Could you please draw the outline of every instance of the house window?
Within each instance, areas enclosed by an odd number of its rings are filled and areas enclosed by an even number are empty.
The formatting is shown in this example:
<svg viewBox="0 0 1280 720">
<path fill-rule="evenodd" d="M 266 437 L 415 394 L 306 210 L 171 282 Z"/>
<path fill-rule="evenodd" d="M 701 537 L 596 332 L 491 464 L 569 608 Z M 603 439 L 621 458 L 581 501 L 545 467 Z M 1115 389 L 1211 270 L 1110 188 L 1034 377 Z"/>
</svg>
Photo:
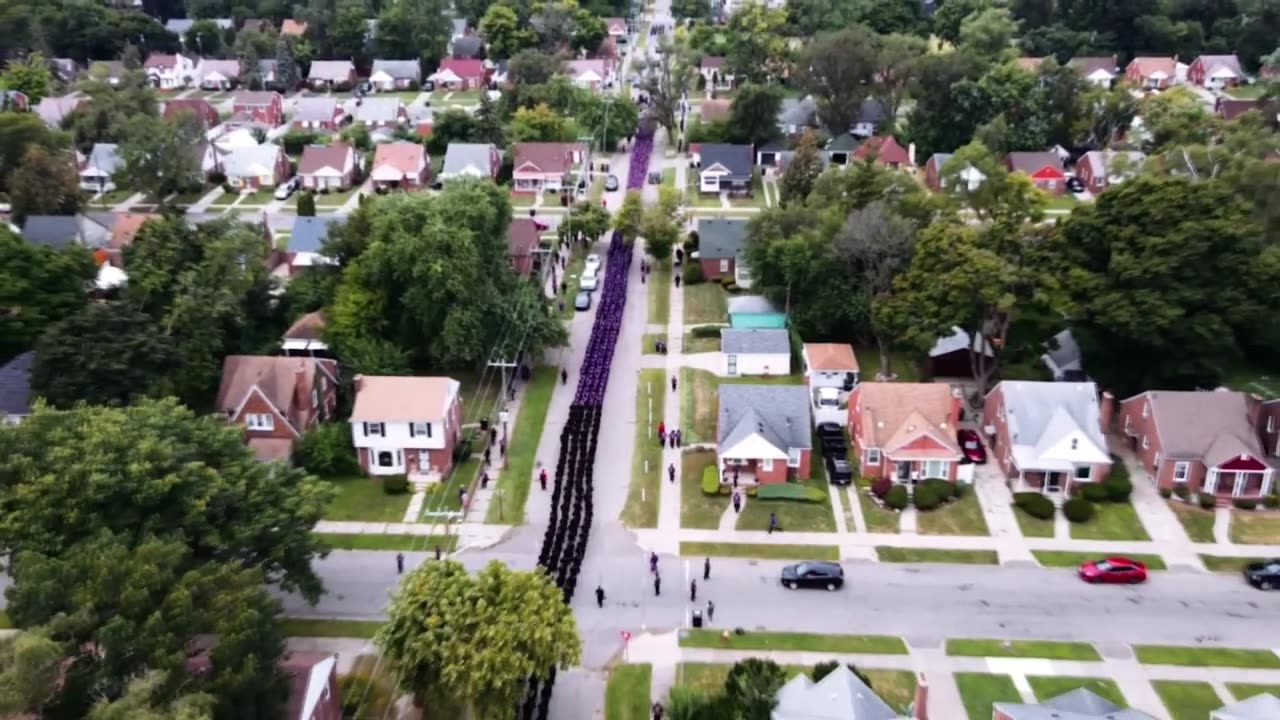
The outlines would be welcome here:
<svg viewBox="0 0 1280 720">
<path fill-rule="evenodd" d="M 869 448 L 866 452 L 866 463 L 869 465 L 879 465 L 881 461 L 881 454 L 879 448 Z"/>
<path fill-rule="evenodd" d="M 274 419 L 272 415 L 268 413 L 262 414 L 246 414 L 246 425 L 248 429 L 269 431 L 274 429 Z"/>
<path fill-rule="evenodd" d="M 765 471 L 773 471 L 773 458 L 766 458 L 761 461 L 761 469 Z"/>
<path fill-rule="evenodd" d="M 1132 423 L 1131 420 L 1131 416 L 1126 414 L 1124 421 L 1124 431 L 1128 434 L 1131 430 Z"/>
<path fill-rule="evenodd" d="M 1150 410 L 1149 408 L 1149 404 L 1144 402 L 1143 407 L 1142 414 L 1142 418 L 1146 419 L 1149 415 Z"/>
<path fill-rule="evenodd" d="M 377 436 L 381 437 L 385 435 L 384 430 L 384 423 L 367 423 L 363 423 L 363 431 L 365 436 Z"/>
<path fill-rule="evenodd" d="M 1185 461 L 1175 462 L 1173 477 L 1174 482 L 1179 483 L 1186 483 L 1188 479 L 1190 463 Z"/>
<path fill-rule="evenodd" d="M 1142 448 L 1144 449 L 1148 449 L 1150 445 L 1149 446 L 1149 441 L 1148 437 L 1144 435 L 1142 439 Z"/>
<path fill-rule="evenodd" d="M 377 464 L 381 467 L 393 467 L 393 454 L 389 451 L 382 451 L 377 454 Z"/>
<path fill-rule="evenodd" d="M 1092 469 L 1089 465 L 1084 465 L 1075 467 L 1075 480 L 1086 481 L 1091 480 Z"/>
<path fill-rule="evenodd" d="M 719 272 L 723 273 L 728 272 L 729 268 L 729 259 L 719 259 Z"/>
<path fill-rule="evenodd" d="M 949 462 L 940 460 L 930 460 L 923 463 L 924 478 L 932 478 L 947 479 Z"/>
<path fill-rule="evenodd" d="M 412 422 L 410 425 L 410 437 L 424 436 L 430 438 L 432 434 L 431 429 L 431 424 L 423 422 Z"/>
<path fill-rule="evenodd" d="M 801 464 L 801 450 L 796 448 L 789 448 L 787 465 L 791 468 L 799 468 Z"/>
</svg>

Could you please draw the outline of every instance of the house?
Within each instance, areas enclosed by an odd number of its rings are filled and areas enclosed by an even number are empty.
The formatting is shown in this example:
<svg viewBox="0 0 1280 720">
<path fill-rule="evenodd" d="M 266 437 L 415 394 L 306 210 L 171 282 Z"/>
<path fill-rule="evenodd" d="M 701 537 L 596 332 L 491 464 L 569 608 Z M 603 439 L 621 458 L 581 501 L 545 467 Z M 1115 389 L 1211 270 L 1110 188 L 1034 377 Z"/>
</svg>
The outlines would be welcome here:
<svg viewBox="0 0 1280 720">
<path fill-rule="evenodd" d="M 434 116 L 434 112 L 432 108 L 424 105 L 410 105 L 407 109 L 408 121 L 414 135 L 420 138 L 429 138 L 433 132 Z"/>
<path fill-rule="evenodd" d="M 979 339 L 971 340 L 968 332 L 957 326 L 955 326 L 951 335 L 940 337 L 931 348 L 928 357 L 928 375 L 933 378 L 973 378 L 974 372 L 971 359 L 971 349 L 976 350 L 979 345 Z M 994 357 L 994 353 L 988 343 L 983 339 L 983 350 L 988 357 Z"/>
<path fill-rule="evenodd" d="M 847 391 L 852 389 L 860 380 L 860 370 L 853 347 L 847 344 L 831 343 L 803 343 L 801 353 L 801 357 L 806 384 L 812 388 L 836 388 Z"/>
<path fill-rule="evenodd" d="M 247 18 L 241 23 L 239 32 L 251 32 L 264 33 L 270 31 L 274 31 L 274 24 L 270 19 L 258 18 Z"/>
<path fill-rule="evenodd" d="M 290 720 L 342 720 L 343 710 L 342 685 L 338 682 L 337 669 L 338 655 L 330 653 L 287 651 L 279 662 L 280 669 L 288 679 L 289 690 L 284 717 Z"/>
<path fill-rule="evenodd" d="M 1214 111 L 1226 121 L 1230 121 L 1247 112 L 1254 109 L 1261 109 L 1261 100 L 1257 98 L 1233 98 L 1224 95 L 1218 97 L 1215 102 Z"/>
<path fill-rule="evenodd" d="M 310 66 L 307 78 L 307 82 L 313 89 L 330 91 L 348 89 L 355 85 L 356 77 L 355 65 L 349 60 L 315 60 Z"/>
<path fill-rule="evenodd" d="M 268 89 L 286 91 L 291 91 L 293 88 L 284 88 L 277 80 L 276 74 L 277 64 L 274 59 L 264 59 L 259 61 L 259 73 L 262 83 L 263 89 Z"/>
<path fill-rule="evenodd" d="M 1052 195 L 1062 195 L 1066 187 L 1066 178 L 1061 159 L 1053 152 L 1045 151 L 1043 152 L 1009 152 L 1005 159 L 1006 166 L 1010 171 L 1027 175 L 1035 186 Z"/>
<path fill-rule="evenodd" d="M 856 137 L 865 138 L 872 136 L 890 119 L 889 108 L 882 99 L 871 97 L 867 97 L 859 107 L 859 112 L 850 133 Z"/>
<path fill-rule="evenodd" d="M 892 478 L 897 483 L 914 484 L 922 480 L 933 478 L 954 481 L 963 454 L 955 438 L 960 415 L 961 400 L 945 383 L 863 382 L 853 387 L 848 399 L 848 425 L 852 449 L 858 460 L 864 476 Z"/>
<path fill-rule="evenodd" d="M 389 91 L 417 89 L 421 82 L 421 68 L 418 60 L 374 60 L 369 79 L 371 87 L 376 91 Z"/>
<path fill-rule="evenodd" d="M 26 217 L 20 233 L 25 241 L 32 244 L 61 249 L 77 245 L 96 250 L 107 246 L 111 237 L 111 229 L 97 219 L 82 214 L 69 216 L 52 216 L 34 215 Z"/>
<path fill-rule="evenodd" d="M 34 357 L 34 351 L 27 351 L 13 358 L 0 368 L 0 424 L 17 424 L 31 414 L 32 391 L 30 385 L 30 375 Z"/>
<path fill-rule="evenodd" d="M 439 177 L 442 182 L 462 178 L 496 178 L 502 164 L 502 155 L 495 145 L 487 143 L 449 143 Z"/>
<path fill-rule="evenodd" d="M 1123 708 L 1100 696 L 1087 688 L 1081 687 L 1037 704 L 1029 704 L 1005 702 L 997 702 L 993 704 L 993 720 L 1156 720 L 1153 716 L 1136 710 Z"/>
<path fill-rule="evenodd" d="M 91 192 L 107 192 L 115 189 L 114 174 L 120 170 L 123 164 L 118 154 L 118 145 L 107 143 L 96 143 L 92 148 L 86 161 L 79 171 L 81 189 Z"/>
<path fill-rule="evenodd" d="M 301 357 L 231 355 L 224 359 L 221 379 L 215 406 L 224 413 L 228 423 L 244 425 L 248 446 L 260 460 L 286 461 L 291 454 L 294 442 L 307 430 L 334 415 L 337 409 L 338 366 L 335 360 Z"/>
<path fill-rule="evenodd" d="M 74 80 L 80 72 L 80 66 L 74 59 L 65 57 L 59 58 L 46 58 L 46 65 L 53 74 L 56 79 L 64 83 L 68 83 Z"/>
<path fill-rule="evenodd" d="M 581 172 L 587 150 L 581 143 L 516 143 L 514 148 L 513 187 L 515 192 L 531 193 L 541 191 L 558 191 L 574 183 L 568 176 L 576 170 Z"/>
<path fill-rule="evenodd" d="M 1135 57 L 1125 69 L 1125 79 L 1141 89 L 1166 89 L 1175 83 L 1177 78 L 1177 61 L 1176 57 Z"/>
<path fill-rule="evenodd" d="M 0 89 L 0 111 L 12 111 L 25 112 L 30 109 L 29 97 L 21 91 Z"/>
<path fill-rule="evenodd" d="M 527 277 L 532 273 L 537 250 L 539 246 L 539 237 L 540 233 L 536 221 L 529 217 L 513 218 L 507 229 L 508 257 L 511 266 L 521 277 Z"/>
<path fill-rule="evenodd" d="M 51 96 L 42 98 L 34 109 L 35 114 L 49 127 L 53 129 L 60 129 L 64 121 L 81 103 L 82 99 L 78 97 L 65 96 L 55 97 Z"/>
<path fill-rule="evenodd" d="M 817 104 L 811 95 L 803 98 L 784 98 L 777 116 L 777 122 L 779 130 L 783 135 L 790 137 L 798 136 L 808 129 L 817 127 Z"/>
<path fill-rule="evenodd" d="M 852 158 L 858 160 L 870 160 L 877 164 L 887 167 L 896 169 L 904 167 L 910 167 L 912 163 L 909 152 L 899 144 L 893 136 L 873 136 L 862 142 L 853 152 Z"/>
<path fill-rule="evenodd" d="M 705 85 L 706 89 L 727 91 L 732 89 L 734 85 L 734 76 L 725 72 L 725 58 L 721 56 L 704 56 L 701 60 L 699 69 Z"/>
<path fill-rule="evenodd" d="M 195 61 L 180 53 L 171 55 L 165 54 L 152 54 L 146 60 L 143 67 L 148 79 L 152 86 L 162 90 L 170 90 L 195 85 L 197 75 Z"/>
<path fill-rule="evenodd" d="M 1122 182 L 1135 176 L 1141 169 L 1146 160 L 1146 155 L 1139 151 L 1123 151 L 1104 150 L 1086 152 L 1077 163 L 1076 172 L 1088 191 L 1096 194 L 1101 192 L 1111 185 Z"/>
<path fill-rule="evenodd" d="M 605 19 L 607 35 L 616 41 L 614 42 L 625 43 L 628 35 L 627 24 L 625 19 L 620 17 L 610 17 Z"/>
<path fill-rule="evenodd" d="M 841 664 L 816 683 L 805 673 L 798 674 L 780 688 L 776 697 L 776 704 L 772 711 L 771 720 L 926 720 L 927 684 L 919 675 L 911 715 L 901 715 L 890 706 L 844 664 Z"/>
<path fill-rule="evenodd" d="M 949 153 L 935 153 L 926 162 L 924 168 L 925 184 L 937 193 L 946 190 L 946 164 L 952 159 L 953 155 Z M 960 190 L 972 192 L 977 189 L 986 178 L 985 174 L 970 164 L 966 164 L 960 171 L 956 179 Z"/>
<path fill-rule="evenodd" d="M 753 195 L 754 159 L 751 146 L 719 143 L 703 143 L 700 149 L 699 191 L 703 193 L 716 193 L 725 192 L 732 196 L 749 196 Z"/>
<path fill-rule="evenodd" d="M 350 419 L 353 441 L 361 467 L 371 475 L 402 474 L 441 477 L 447 476 L 453 464 L 453 451 L 458 442 L 463 418 L 459 381 L 445 377 L 369 376 L 357 374 L 354 380 L 355 399 Z"/>
<path fill-rule="evenodd" d="M 576 59 L 567 61 L 564 65 L 564 73 L 576 87 L 593 91 L 598 91 L 612 80 L 612 73 L 603 59 Z"/>
<path fill-rule="evenodd" d="M 379 190 L 400 189 L 418 189 L 428 184 L 430 165 L 426 149 L 420 144 L 409 142 L 394 142 L 377 146 L 370 176 L 375 188 Z"/>
<path fill-rule="evenodd" d="M 336 99 L 325 97 L 314 97 L 310 98 L 301 98 L 296 101 L 295 110 L 291 120 L 292 128 L 300 130 L 321 130 L 332 132 L 339 130 L 346 116 L 344 109 Z"/>
<path fill-rule="evenodd" d="M 1196 58 L 1189 66 L 1187 72 L 1187 81 L 1214 90 L 1238 86 L 1245 78 L 1244 72 L 1236 55 L 1202 55 Z"/>
<path fill-rule="evenodd" d="M 824 148 L 828 164 L 843 166 L 849 164 L 854 152 L 858 150 L 863 141 L 852 134 L 846 133 L 834 137 L 829 140 Z"/>
<path fill-rule="evenodd" d="M 1251 697 L 1245 700 L 1220 708 L 1210 713 L 1210 720 L 1269 720 L 1275 718 L 1280 718 L 1280 699 L 1275 694 L 1263 693 Z"/>
<path fill-rule="evenodd" d="M 315 191 L 341 190 L 351 187 L 355 182 L 355 176 L 358 169 L 356 152 L 350 144 L 340 142 L 329 145 L 310 145 L 305 148 L 297 166 L 297 174 L 302 187 Z"/>
<path fill-rule="evenodd" d="M 363 100 L 356 110 L 354 118 L 356 122 L 367 127 L 371 130 L 378 128 L 390 128 L 404 124 L 407 120 L 407 114 L 403 101 L 396 97 L 385 98 L 369 97 Z"/>
<path fill-rule="evenodd" d="M 987 437 L 991 455 L 1000 466 L 1014 491 L 1071 492 L 1080 484 L 1103 482 L 1109 473 L 1112 461 L 1104 430 L 1110 425 L 1115 400 L 1105 392 L 1100 402 L 1097 386 L 1091 382 L 1006 381 L 1001 382 L 988 393 L 984 401 L 984 433 Z"/>
<path fill-rule="evenodd" d="M 300 354 L 310 356 L 318 353 L 324 356 L 328 351 L 328 346 L 323 339 L 326 322 L 322 311 L 316 311 L 300 316 L 288 329 L 282 337 L 281 348 L 286 355 Z"/>
<path fill-rule="evenodd" d="M 123 253 L 126 248 L 132 245 L 137 235 L 146 222 L 159 216 L 149 213 L 119 212 L 94 212 L 85 214 L 86 222 L 106 230 L 106 239 L 96 249 L 95 254 L 100 263 L 120 268 L 124 266 Z"/>
<path fill-rule="evenodd" d="M 274 127 L 283 124 L 285 120 L 282 97 L 279 93 L 271 91 L 239 91 L 233 95 L 233 113 L 238 114 L 243 113 L 254 121 Z"/>
<path fill-rule="evenodd" d="M 280 146 L 272 144 L 263 144 L 254 146 L 236 147 L 222 159 L 222 169 L 227 181 L 233 188 L 241 190 L 255 190 L 275 187 L 289 176 L 289 160 Z"/>
<path fill-rule="evenodd" d="M 1152 390 L 1121 401 L 1118 423 L 1123 434 L 1149 478 L 1157 487 L 1173 489 L 1181 485 L 1196 493 L 1205 493 L 1223 498 L 1260 498 L 1271 493 L 1276 460 L 1265 452 L 1262 437 L 1273 435 L 1277 423 L 1259 399 L 1246 393 L 1229 391 L 1166 391 Z"/>
<path fill-rule="evenodd" d="M 698 260 L 703 270 L 704 276 L 709 280 L 718 280 L 725 277 L 732 277 L 738 285 L 739 265 L 745 261 L 745 249 L 748 221 L 741 218 L 702 217 L 697 220 L 698 246 Z M 749 282 L 749 275 L 742 267 L 744 278 Z"/>
<path fill-rule="evenodd" d="M 765 168 L 774 167 L 777 173 L 782 173 L 795 155 L 795 151 L 789 148 L 787 143 L 782 140 L 772 140 L 764 144 L 757 146 L 755 163 L 762 168 L 762 172 L 769 172 Z"/>
<path fill-rule="evenodd" d="M 468 35 L 468 20 L 465 18 L 451 18 L 452 30 L 450 40 L 451 43 L 456 41 Z"/>
<path fill-rule="evenodd" d="M 129 74 L 129 70 L 125 66 L 122 61 L 92 61 L 89 67 L 89 75 L 94 78 L 101 80 L 112 86 L 116 86 Z"/>
<path fill-rule="evenodd" d="M 1075 70 L 1084 80 L 1097 87 L 1110 88 L 1119 73 L 1117 59 L 1115 55 L 1102 57 L 1075 57 L 1068 61 L 1066 66 Z"/>
<path fill-rule="evenodd" d="M 307 268 L 319 265 L 337 265 L 337 260 L 323 254 L 323 248 L 332 226 L 345 221 L 344 216 L 334 215 L 297 217 L 286 250 L 276 249 L 268 261 L 271 266 L 273 275 L 286 281 L 302 273 Z"/>
<path fill-rule="evenodd" d="M 447 58 L 442 60 L 436 72 L 429 76 L 436 88 L 451 91 L 463 91 L 473 89 L 480 89 L 486 87 L 489 73 L 483 60 Z"/>
<path fill-rule="evenodd" d="M 1081 381 L 1086 380 L 1087 376 L 1083 368 L 1083 358 L 1081 350 L 1070 329 L 1064 329 L 1051 338 L 1046 352 L 1040 356 L 1042 362 L 1050 372 L 1054 381 Z"/>
<path fill-rule="evenodd" d="M 811 439 L 810 410 L 806 387 L 786 385 L 725 384 L 719 387 L 719 409 L 717 417 L 717 460 L 721 475 L 731 468 L 735 469 L 746 483 L 753 481 L 763 484 L 782 483 L 792 479 L 807 479 L 810 473 Z"/>
<path fill-rule="evenodd" d="M 703 123 L 709 123 L 728 119 L 731 115 L 732 105 L 732 100 L 726 99 L 707 99 L 702 102 L 698 109 L 698 113 L 700 118 Z"/>
<path fill-rule="evenodd" d="M 302 37 L 306 32 L 308 27 L 308 23 L 290 18 L 285 18 L 282 23 L 280 30 L 281 35 L 297 37 Z"/>
<path fill-rule="evenodd" d="M 742 295 L 729 298 L 727 306 L 731 327 L 746 329 L 768 329 L 785 328 L 787 324 L 786 315 L 779 310 L 775 305 L 762 296 L 750 295 Z"/>
<path fill-rule="evenodd" d="M 239 60 L 226 60 L 206 59 L 201 61 L 196 70 L 199 80 L 200 87 L 206 90 L 228 90 L 240 83 L 241 69 Z"/>
<path fill-rule="evenodd" d="M 453 41 L 450 53 L 452 57 L 460 59 L 478 59 L 481 55 L 484 45 L 482 39 L 476 35 L 472 34 L 457 39 Z"/>
<path fill-rule="evenodd" d="M 729 377 L 739 377 L 745 375 L 788 375 L 790 371 L 791 348 L 789 334 L 786 329 L 738 329 L 726 328 L 721 331 L 721 354 L 724 362 L 723 374 Z"/>
<path fill-rule="evenodd" d="M 206 100 L 198 98 L 185 98 L 165 101 L 163 115 L 164 119 L 171 121 L 183 113 L 190 113 L 195 119 L 201 128 L 206 131 L 215 127 L 221 122 L 219 112 Z"/>
</svg>

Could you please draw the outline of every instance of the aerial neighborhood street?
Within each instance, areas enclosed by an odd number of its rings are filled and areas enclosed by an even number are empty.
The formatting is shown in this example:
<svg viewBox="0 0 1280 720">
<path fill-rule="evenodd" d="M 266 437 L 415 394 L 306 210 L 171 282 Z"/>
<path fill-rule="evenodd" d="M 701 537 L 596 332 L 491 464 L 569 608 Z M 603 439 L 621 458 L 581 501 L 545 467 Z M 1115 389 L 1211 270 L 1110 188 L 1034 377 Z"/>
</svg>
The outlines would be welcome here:
<svg viewBox="0 0 1280 720">
<path fill-rule="evenodd" d="M 0 87 L 0 365 L 0 715 L 31 718 L 693 720 L 1280 720 L 1280 221 L 1280 8 L 1268 3 L 1108 3 L 975 0 L 711 1 L 318 0 L 292 9 L 262 0 L 49 1 L 8 8 Z"/>
</svg>

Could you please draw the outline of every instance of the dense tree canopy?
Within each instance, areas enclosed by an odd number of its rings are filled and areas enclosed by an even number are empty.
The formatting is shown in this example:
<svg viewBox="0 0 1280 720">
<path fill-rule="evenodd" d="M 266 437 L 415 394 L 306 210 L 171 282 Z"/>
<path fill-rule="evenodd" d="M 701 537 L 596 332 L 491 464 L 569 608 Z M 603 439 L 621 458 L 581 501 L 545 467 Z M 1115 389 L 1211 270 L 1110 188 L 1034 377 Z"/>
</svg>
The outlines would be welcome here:
<svg viewBox="0 0 1280 720">
<path fill-rule="evenodd" d="M 97 274 L 93 259 L 86 249 L 75 246 L 60 250 L 28 243 L 7 229 L 0 226 L 0 307 L 6 308 L 6 312 L 0 314 L 0 358 L 7 359 L 30 348 L 49 326 L 80 311 L 88 303 L 87 286 Z"/>
</svg>

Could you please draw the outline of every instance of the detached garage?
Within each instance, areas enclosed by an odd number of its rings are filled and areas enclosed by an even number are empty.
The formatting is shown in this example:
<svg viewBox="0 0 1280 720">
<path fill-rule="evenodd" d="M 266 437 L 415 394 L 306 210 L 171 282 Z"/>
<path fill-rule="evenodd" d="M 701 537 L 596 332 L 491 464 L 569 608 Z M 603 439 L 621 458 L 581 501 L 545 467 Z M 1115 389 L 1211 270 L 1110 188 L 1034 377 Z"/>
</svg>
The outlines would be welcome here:
<svg viewBox="0 0 1280 720">
<path fill-rule="evenodd" d="M 749 375 L 790 375 L 791 348 L 788 331 L 779 329 L 724 329 L 721 334 L 721 345 L 724 364 L 723 375 L 730 377 Z"/>
</svg>

